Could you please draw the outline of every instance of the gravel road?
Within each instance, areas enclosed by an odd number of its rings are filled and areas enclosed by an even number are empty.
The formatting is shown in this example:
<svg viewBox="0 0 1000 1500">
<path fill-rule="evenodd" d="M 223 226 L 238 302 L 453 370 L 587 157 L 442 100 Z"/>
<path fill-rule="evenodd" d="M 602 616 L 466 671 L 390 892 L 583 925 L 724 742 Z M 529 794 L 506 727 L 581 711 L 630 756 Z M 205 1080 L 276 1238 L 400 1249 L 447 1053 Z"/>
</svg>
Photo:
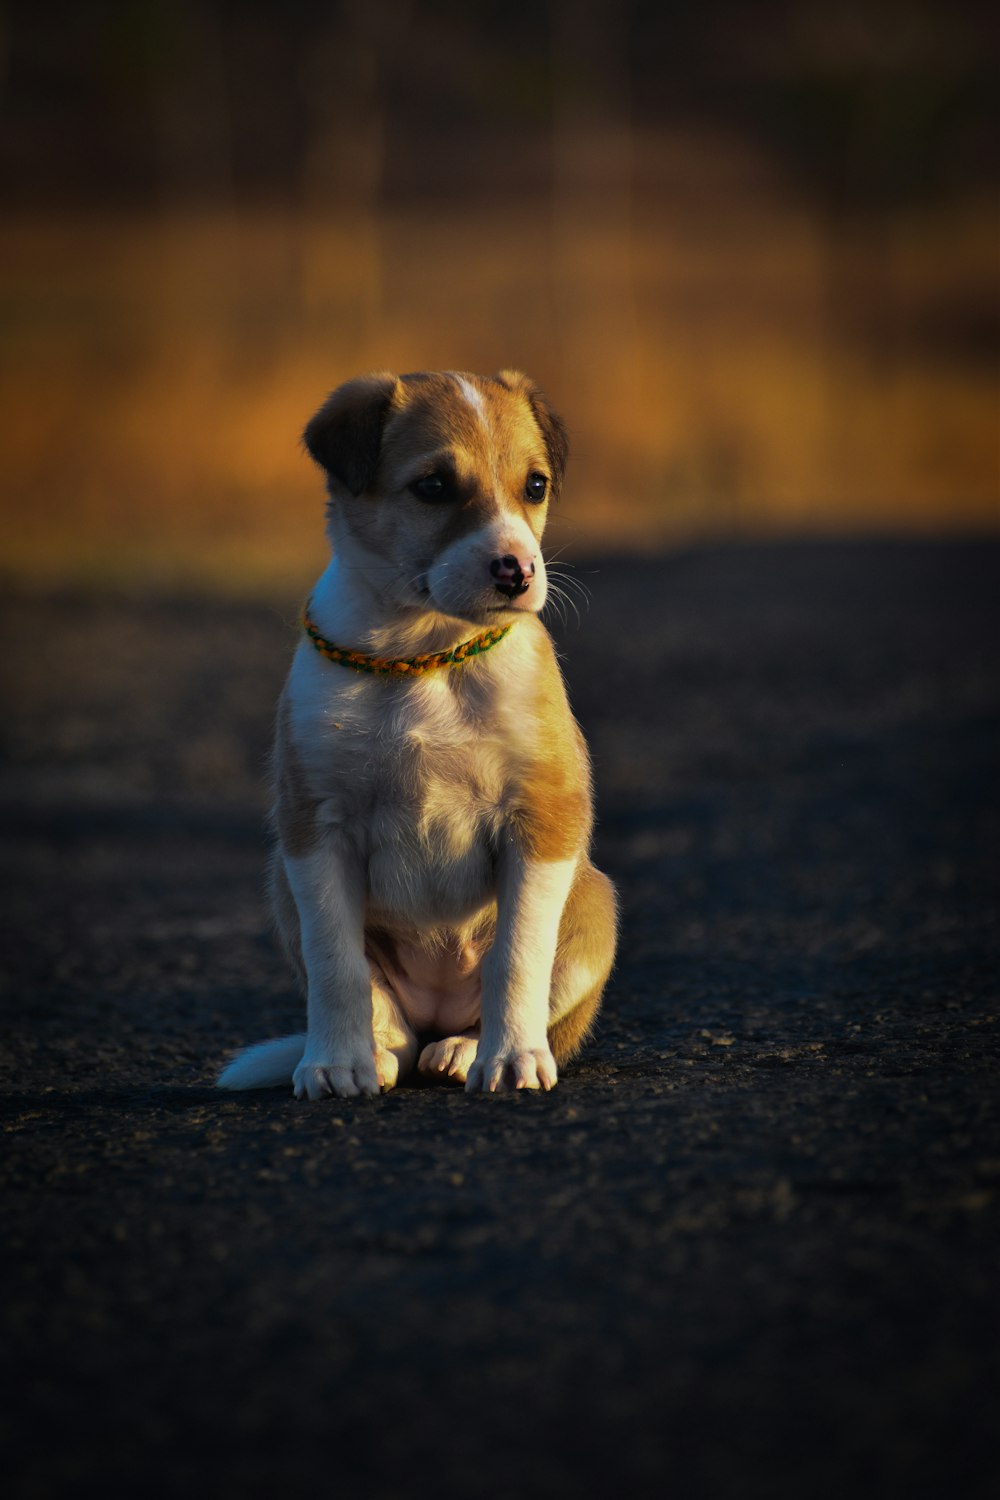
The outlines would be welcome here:
<svg viewBox="0 0 1000 1500">
<path fill-rule="evenodd" d="M 297 1104 L 283 1091 L 222 1097 L 210 1081 L 231 1048 L 300 1025 L 300 1005 L 268 930 L 263 898 L 267 749 L 274 704 L 294 637 L 294 612 L 217 602 L 4 594 L 3 1150 L 3 1472 L 10 1497 L 263 1495 L 545 1497 L 992 1497 L 997 1490 L 1000 1094 L 996 1072 L 1000 545 L 867 543 L 714 549 L 580 567 L 592 606 L 558 633 L 574 704 L 594 750 L 600 819 L 596 859 L 618 881 L 625 911 L 621 953 L 598 1037 L 552 1095 L 481 1098 L 415 1085 L 374 1101 Z"/>
</svg>

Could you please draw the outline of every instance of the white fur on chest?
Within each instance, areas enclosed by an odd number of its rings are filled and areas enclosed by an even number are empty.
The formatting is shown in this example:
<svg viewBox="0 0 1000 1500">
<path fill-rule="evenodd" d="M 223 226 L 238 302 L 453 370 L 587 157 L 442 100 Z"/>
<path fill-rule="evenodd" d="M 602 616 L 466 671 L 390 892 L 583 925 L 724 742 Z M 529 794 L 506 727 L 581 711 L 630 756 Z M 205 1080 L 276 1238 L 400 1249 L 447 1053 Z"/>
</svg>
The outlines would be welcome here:
<svg viewBox="0 0 1000 1500">
<path fill-rule="evenodd" d="M 518 701 L 534 668 L 533 656 L 515 634 L 495 649 L 508 653 L 504 673 L 489 672 L 485 662 L 439 671 L 409 682 L 357 674 L 322 659 L 306 642 L 298 649 L 289 686 L 292 735 L 324 835 L 345 844 L 362 867 L 367 889 L 369 922 L 400 928 L 465 924 L 494 900 L 494 845 L 516 774 L 521 731 Z M 456 672 L 476 674 L 474 681 L 456 681 Z"/>
</svg>

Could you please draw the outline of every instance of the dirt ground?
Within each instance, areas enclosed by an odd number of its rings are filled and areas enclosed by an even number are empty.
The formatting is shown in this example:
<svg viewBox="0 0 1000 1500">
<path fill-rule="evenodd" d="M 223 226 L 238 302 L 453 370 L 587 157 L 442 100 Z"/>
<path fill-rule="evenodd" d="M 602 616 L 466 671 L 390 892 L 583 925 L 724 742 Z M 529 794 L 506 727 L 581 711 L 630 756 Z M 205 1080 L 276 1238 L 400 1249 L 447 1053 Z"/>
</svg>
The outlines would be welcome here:
<svg viewBox="0 0 1000 1500">
<path fill-rule="evenodd" d="M 3 1117 L 3 1472 L 10 1497 L 264 1495 L 438 1496 L 981 1497 L 996 1494 L 1000 1102 L 997 1084 L 997 898 L 1000 545 L 868 543 L 709 550 L 581 567 L 592 606 L 558 633 L 575 706 L 594 750 L 600 817 L 596 858 L 618 882 L 625 912 L 620 957 L 598 1036 L 552 1095 L 479 1098 L 414 1086 L 374 1101 L 296 1104 L 284 1090 L 226 1097 L 212 1090 L 214 1070 L 234 1046 L 300 1026 L 300 1008 L 263 908 L 265 762 L 274 702 L 294 637 L 293 611 L 208 602 L 4 594 Z"/>
</svg>

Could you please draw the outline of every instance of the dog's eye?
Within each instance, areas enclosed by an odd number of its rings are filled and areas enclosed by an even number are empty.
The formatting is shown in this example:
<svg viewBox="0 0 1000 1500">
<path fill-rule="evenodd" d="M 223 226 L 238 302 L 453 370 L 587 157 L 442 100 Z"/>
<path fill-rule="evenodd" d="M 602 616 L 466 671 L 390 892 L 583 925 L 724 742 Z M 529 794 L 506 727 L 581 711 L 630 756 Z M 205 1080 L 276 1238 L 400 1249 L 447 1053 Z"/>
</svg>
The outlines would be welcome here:
<svg viewBox="0 0 1000 1500">
<path fill-rule="evenodd" d="M 539 472 L 532 472 L 526 481 L 525 490 L 526 499 L 534 503 L 539 503 L 544 500 L 547 492 L 548 484 L 547 478 Z"/>
<path fill-rule="evenodd" d="M 431 502 L 448 498 L 448 488 L 445 477 L 439 474 L 431 474 L 414 481 L 409 487 L 411 491 L 418 499 Z"/>
</svg>

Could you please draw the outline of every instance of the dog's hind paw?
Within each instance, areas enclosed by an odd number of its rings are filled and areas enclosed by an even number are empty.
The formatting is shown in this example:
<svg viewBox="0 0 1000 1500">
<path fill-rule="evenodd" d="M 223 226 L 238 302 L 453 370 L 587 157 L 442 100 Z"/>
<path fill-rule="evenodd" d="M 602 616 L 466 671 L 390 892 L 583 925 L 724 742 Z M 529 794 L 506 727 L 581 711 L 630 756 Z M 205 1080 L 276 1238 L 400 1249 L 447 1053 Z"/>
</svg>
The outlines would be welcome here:
<svg viewBox="0 0 1000 1500">
<path fill-rule="evenodd" d="M 461 1084 L 465 1083 L 470 1069 L 475 1059 L 478 1047 L 478 1037 L 458 1035 L 445 1038 L 427 1045 L 422 1051 L 418 1061 L 418 1071 L 423 1075 L 434 1080 L 449 1081 Z"/>
<path fill-rule="evenodd" d="M 500 1092 L 533 1089 L 551 1090 L 558 1081 L 557 1067 L 550 1049 L 546 1047 L 531 1049 L 504 1049 L 484 1054 L 482 1046 L 468 1073 L 465 1089 L 470 1092 Z"/>
</svg>

